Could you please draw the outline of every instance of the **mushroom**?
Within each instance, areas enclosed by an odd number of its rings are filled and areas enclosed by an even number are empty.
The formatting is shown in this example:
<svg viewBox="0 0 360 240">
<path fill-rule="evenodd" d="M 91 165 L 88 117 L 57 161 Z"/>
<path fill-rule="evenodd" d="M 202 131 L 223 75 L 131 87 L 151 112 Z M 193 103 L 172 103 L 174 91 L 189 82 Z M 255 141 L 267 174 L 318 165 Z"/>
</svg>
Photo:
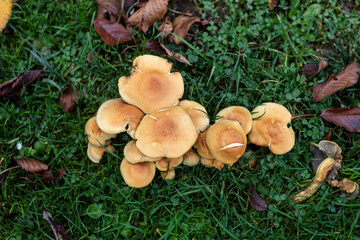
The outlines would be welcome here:
<svg viewBox="0 0 360 240">
<path fill-rule="evenodd" d="M 226 119 L 237 121 L 239 122 L 244 131 L 246 135 L 251 131 L 253 123 L 252 117 L 250 112 L 247 108 L 240 106 L 231 106 L 221 110 L 217 115 L 217 120 L 214 122 L 217 122 L 221 120 Z"/>
<path fill-rule="evenodd" d="M 208 129 L 206 137 L 206 143 L 209 149 L 211 154 L 218 160 L 226 164 L 232 164 L 236 162 L 244 153 L 246 148 L 247 143 L 247 139 L 245 134 L 241 126 L 237 121 L 229 120 L 224 120 L 217 122 Z"/>
<path fill-rule="evenodd" d="M 160 160 L 161 161 L 156 162 L 156 168 L 160 171 L 167 171 L 172 169 L 180 165 L 183 161 L 183 157 L 175 158 L 167 158 L 165 157 Z"/>
<path fill-rule="evenodd" d="M 200 161 L 202 165 L 204 165 L 206 167 L 210 168 L 214 167 L 214 163 L 215 159 L 209 159 L 202 157 L 201 157 Z"/>
<path fill-rule="evenodd" d="M 199 164 L 200 160 L 200 156 L 192 149 L 191 149 L 186 153 L 185 153 L 183 157 L 183 161 L 182 164 L 188 166 L 195 166 Z"/>
<path fill-rule="evenodd" d="M 184 84 L 182 76 L 179 72 L 170 73 L 172 63 L 168 63 L 166 59 L 151 55 L 144 55 L 136 58 L 133 62 L 134 69 L 132 71 L 132 75 L 129 77 L 124 76 L 119 79 L 118 85 L 120 94 L 124 101 L 137 107 L 147 114 L 155 112 L 155 111 L 174 106 L 178 103 L 184 92 Z"/>
<path fill-rule="evenodd" d="M 204 132 L 200 133 L 194 145 L 193 144 L 193 148 L 195 148 L 197 152 L 200 156 L 201 157 L 208 159 L 213 159 L 215 158 L 211 155 L 210 150 L 209 150 L 207 145 L 206 144 L 206 137 L 208 129 L 207 128 Z"/>
<path fill-rule="evenodd" d="M 123 178 L 127 185 L 134 188 L 141 188 L 146 186 L 150 184 L 152 181 L 155 175 L 156 170 L 155 163 L 150 162 L 133 164 L 129 163 L 125 158 L 122 161 L 120 166 L 121 174 Z"/>
<path fill-rule="evenodd" d="M 139 125 L 135 134 L 135 138 L 137 139 L 136 145 L 141 152 L 147 156 L 154 158 L 162 157 L 175 158 L 183 156 L 194 144 L 198 136 L 198 132 L 195 127 L 188 114 L 179 106 L 176 106 L 171 108 L 156 112 L 150 115 L 145 116 Z"/>
<path fill-rule="evenodd" d="M 290 112 L 283 106 L 279 104 L 267 102 L 260 105 L 256 107 L 253 111 L 252 116 L 254 120 L 252 129 L 248 136 L 249 136 L 249 141 L 254 144 L 260 146 L 268 146 L 271 152 L 275 154 L 284 154 L 290 151 L 293 147 L 295 143 L 295 135 L 293 129 L 287 125 L 291 122 L 292 117 Z"/>
<path fill-rule="evenodd" d="M 101 130 L 98 126 L 96 122 L 96 117 L 94 116 L 88 120 L 85 126 L 85 133 L 87 134 L 89 143 L 94 146 L 97 147 L 103 147 L 100 145 L 106 146 L 110 144 L 111 142 L 110 138 L 115 138 L 116 136 L 116 134 L 109 134 Z"/>
<path fill-rule="evenodd" d="M 102 147 L 96 147 L 88 143 L 87 154 L 87 155 L 91 161 L 95 163 L 99 163 L 103 155 L 106 150 L 111 151 L 111 152 L 115 150 L 115 149 L 112 145 L 106 146 L 106 149 Z"/>
<path fill-rule="evenodd" d="M 116 98 L 118 99 L 113 99 L 106 101 L 102 104 L 98 110 L 96 117 L 96 121 L 100 129 L 105 132 L 111 134 L 117 134 L 126 131 L 133 139 L 134 137 L 135 131 L 140 122 L 144 115 L 142 111 L 136 107 L 128 104 L 124 102 L 121 98 Z"/>
<path fill-rule="evenodd" d="M 11 13 L 12 4 L 12 0 L 1 0 L 0 3 L 0 32 L 4 29 L 10 17 Z"/>
<path fill-rule="evenodd" d="M 349 201 L 350 200 L 356 199 L 355 198 L 359 192 L 359 185 L 355 182 L 346 178 L 342 179 L 344 180 L 338 181 L 337 179 L 333 180 L 327 182 L 334 187 L 338 187 L 339 188 L 344 192 L 345 192 L 346 197 Z"/>
<path fill-rule="evenodd" d="M 158 161 L 162 159 L 162 157 L 156 158 L 152 158 L 145 155 L 141 152 L 140 152 L 136 146 L 136 142 L 137 141 L 133 140 L 129 142 L 128 142 L 125 147 L 124 150 L 124 157 L 132 164 L 134 164 L 144 162 L 154 162 Z"/>
<path fill-rule="evenodd" d="M 194 101 L 184 100 L 179 102 L 179 106 L 185 110 L 187 112 L 194 124 L 197 129 L 202 132 L 203 131 L 209 126 L 209 117 L 208 117 L 206 109 L 200 104 Z"/>
<path fill-rule="evenodd" d="M 174 169 L 170 169 L 167 171 L 161 172 L 161 177 L 165 180 L 173 180 L 175 177 L 175 171 Z"/>
<path fill-rule="evenodd" d="M 213 165 L 213 167 L 218 169 L 220 170 L 226 165 L 224 163 L 220 161 L 215 159 Z"/>
</svg>

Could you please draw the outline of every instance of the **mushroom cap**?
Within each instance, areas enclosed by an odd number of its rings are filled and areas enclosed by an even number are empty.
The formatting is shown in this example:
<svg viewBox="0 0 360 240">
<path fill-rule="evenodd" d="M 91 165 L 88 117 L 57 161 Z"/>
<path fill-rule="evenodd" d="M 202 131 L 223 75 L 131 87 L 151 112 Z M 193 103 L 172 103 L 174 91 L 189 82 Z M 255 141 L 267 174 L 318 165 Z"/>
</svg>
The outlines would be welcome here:
<svg viewBox="0 0 360 240">
<path fill-rule="evenodd" d="M 100 129 L 105 132 L 111 134 L 116 134 L 127 131 L 130 136 L 134 138 L 134 133 L 137 127 L 145 114 L 141 110 L 136 107 L 126 103 L 120 98 L 116 98 L 118 99 L 113 99 L 105 101 L 99 108 L 96 117 L 96 121 Z"/>
<path fill-rule="evenodd" d="M 12 0 L 4 0 L 0 1 L 0 32 L 4 29 L 10 17 L 11 13 L 12 4 Z"/>
<path fill-rule="evenodd" d="M 213 167 L 218 169 L 220 170 L 226 165 L 224 163 L 220 161 L 215 159 L 214 162 Z"/>
<path fill-rule="evenodd" d="M 99 163 L 103 155 L 106 150 L 102 147 L 96 147 L 88 143 L 87 154 L 87 155 L 91 161 L 95 163 Z M 109 151 L 113 151 L 116 149 L 111 145 L 105 147 Z"/>
<path fill-rule="evenodd" d="M 206 137 L 208 129 L 207 128 L 204 132 L 200 133 L 194 145 L 193 146 L 196 150 L 197 152 L 200 156 L 201 157 L 208 159 L 215 159 L 211 154 L 206 143 Z"/>
<path fill-rule="evenodd" d="M 156 162 L 156 168 L 160 171 L 167 171 L 168 169 L 172 169 L 180 165 L 183 161 L 183 157 L 182 156 L 178 158 L 167 158 L 165 157 L 160 160 L 161 161 Z"/>
<path fill-rule="evenodd" d="M 141 152 L 139 150 L 136 146 L 136 142 L 137 141 L 133 140 L 129 142 L 128 142 L 125 147 L 124 150 L 124 157 L 132 164 L 134 164 L 144 162 L 154 162 L 158 161 L 163 157 L 156 158 L 152 158 L 145 155 Z"/>
<path fill-rule="evenodd" d="M 136 145 L 141 152 L 147 156 L 154 158 L 162 157 L 175 158 L 183 156 L 192 146 L 195 142 L 198 136 L 198 133 L 188 114 L 179 106 L 176 106 L 171 108 L 153 113 L 144 117 L 137 129 L 135 136 L 137 140 Z"/>
<path fill-rule="evenodd" d="M 169 169 L 171 170 L 161 172 L 161 177 L 165 180 L 173 180 L 175 177 L 175 170 L 173 169 Z"/>
<path fill-rule="evenodd" d="M 154 178 L 156 170 L 155 163 L 150 162 L 133 164 L 130 163 L 124 158 L 121 163 L 120 168 L 122 176 L 127 185 L 134 188 L 141 188 L 146 186 L 150 184 Z"/>
<path fill-rule="evenodd" d="M 184 84 L 182 76 L 179 72 L 170 73 L 172 63 L 168 63 L 166 59 L 151 55 L 145 55 L 135 58 L 133 64 L 134 68 L 130 77 L 126 77 L 124 76 L 119 79 L 118 85 L 120 94 L 124 101 L 128 103 L 136 106 L 147 114 L 176 105 L 178 103 L 184 92 Z"/>
<path fill-rule="evenodd" d="M 194 124 L 197 129 L 202 132 L 203 131 L 209 126 L 209 117 L 208 117 L 206 109 L 200 104 L 194 101 L 185 100 L 181 100 L 183 101 L 180 101 L 179 106 L 185 110 L 187 112 Z"/>
<path fill-rule="evenodd" d="M 226 119 L 237 121 L 239 122 L 245 133 L 246 134 L 247 134 L 251 131 L 253 122 L 251 113 L 247 108 L 240 106 L 231 106 L 221 110 L 217 115 L 218 119 L 214 122 L 217 122 L 221 120 Z"/>
<path fill-rule="evenodd" d="M 216 123 L 209 128 L 207 132 L 206 139 L 206 143 L 212 155 L 218 160 L 224 163 L 228 164 L 232 164 L 236 162 L 244 153 L 246 148 L 247 142 L 246 135 L 240 125 L 237 121 L 229 120 L 225 119 Z"/>
<path fill-rule="evenodd" d="M 268 146 L 271 152 L 275 154 L 284 154 L 290 151 L 293 147 L 295 143 L 295 134 L 292 128 L 287 126 L 291 121 L 292 117 L 290 112 L 283 106 L 279 104 L 275 103 L 268 102 L 260 105 L 255 108 L 252 113 L 253 120 L 253 127 L 251 131 L 248 136 L 250 142 L 256 145 L 261 146 Z"/>
<path fill-rule="evenodd" d="M 213 168 L 214 166 L 215 159 L 209 159 L 201 157 L 200 161 L 203 166 L 204 164 L 204 166 L 209 168 Z"/>
<path fill-rule="evenodd" d="M 195 166 L 199 164 L 200 160 L 200 156 L 192 149 L 191 149 L 186 153 L 185 153 L 183 157 L 183 161 L 182 164 L 184 165 L 191 166 Z"/>
<path fill-rule="evenodd" d="M 111 142 L 110 138 L 115 138 L 116 136 L 116 134 L 109 134 L 101 130 L 98 126 L 96 122 L 96 117 L 94 116 L 88 120 L 85 126 L 85 133 L 87 134 L 89 143 L 92 145 L 96 147 L 101 147 L 101 145 L 106 146 L 110 144 Z"/>
</svg>

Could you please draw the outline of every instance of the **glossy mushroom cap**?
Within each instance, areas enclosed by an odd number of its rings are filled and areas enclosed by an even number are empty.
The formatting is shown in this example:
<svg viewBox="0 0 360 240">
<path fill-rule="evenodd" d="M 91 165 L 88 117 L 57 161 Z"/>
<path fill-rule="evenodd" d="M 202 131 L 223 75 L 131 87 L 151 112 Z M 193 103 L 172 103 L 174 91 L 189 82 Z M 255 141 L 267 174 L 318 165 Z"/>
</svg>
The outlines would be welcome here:
<svg viewBox="0 0 360 240">
<path fill-rule="evenodd" d="M 146 115 L 141 122 L 137 129 L 135 136 L 137 140 L 136 145 L 141 152 L 147 156 L 154 158 L 162 157 L 175 158 L 183 156 L 193 145 L 198 137 L 198 133 L 188 114 L 180 107 L 176 106 L 168 109 L 156 112 L 150 115 Z"/>
<path fill-rule="evenodd" d="M 176 170 L 172 169 L 168 171 L 161 172 L 161 177 L 165 180 L 172 180 L 174 179 L 176 174 L 175 175 L 175 171 Z"/>
<path fill-rule="evenodd" d="M 202 132 L 203 131 L 209 126 L 209 117 L 208 117 L 206 109 L 200 104 L 194 101 L 184 100 L 179 102 L 179 106 L 185 110 L 187 112 L 194 124 L 197 129 Z"/>
<path fill-rule="evenodd" d="M 241 126 L 237 121 L 229 120 L 223 120 L 216 123 L 209 128 L 207 132 L 206 139 L 206 143 L 212 155 L 218 160 L 226 164 L 232 164 L 236 162 L 244 153 L 246 148 L 247 143 L 247 139 L 245 134 Z"/>
<path fill-rule="evenodd" d="M 96 117 L 96 121 L 100 129 L 105 132 L 111 134 L 116 134 L 127 131 L 130 136 L 134 139 L 134 134 L 137 127 L 145 114 L 141 110 L 134 106 L 128 104 L 124 102 L 120 97 L 116 99 L 112 99 L 107 101 L 102 104 L 98 110 Z"/>
<path fill-rule="evenodd" d="M 218 113 L 216 117 L 219 118 L 215 121 L 217 122 L 221 120 L 226 119 L 237 121 L 239 122 L 245 133 L 246 134 L 247 134 L 251 131 L 253 123 L 252 117 L 250 112 L 247 108 L 240 106 L 232 106 L 223 109 Z"/>
<path fill-rule="evenodd" d="M 85 133 L 87 134 L 89 143 L 94 146 L 97 147 L 101 147 L 101 145 L 106 146 L 110 144 L 111 142 L 110 138 L 115 138 L 116 136 L 116 134 L 110 134 L 106 133 L 99 128 L 96 122 L 96 117 L 93 117 L 89 119 L 85 126 Z"/>
<path fill-rule="evenodd" d="M 141 152 L 140 152 L 136 146 L 136 142 L 137 141 L 133 140 L 129 142 L 128 142 L 125 147 L 124 150 L 124 157 L 132 164 L 134 164 L 144 162 L 154 162 L 158 161 L 162 159 L 162 157 L 156 158 L 152 158 L 145 155 Z"/>
<path fill-rule="evenodd" d="M 122 176 L 127 185 L 134 188 L 141 188 L 146 186 L 150 184 L 152 181 L 155 175 L 156 170 L 155 163 L 150 162 L 133 164 L 130 163 L 124 158 L 121 163 L 120 168 Z"/>
<path fill-rule="evenodd" d="M 193 144 L 193 148 L 195 148 L 200 157 L 208 159 L 214 159 L 214 158 L 210 152 L 206 143 L 206 137 L 208 129 L 207 128 L 204 132 L 200 133 L 194 145 Z"/>
<path fill-rule="evenodd" d="M 1 0 L 0 3 L 0 32 L 4 29 L 10 17 L 11 13 L 12 4 L 12 0 Z"/>
<path fill-rule="evenodd" d="M 275 103 L 269 103 L 269 102 L 258 106 L 253 110 L 252 115 L 253 119 L 254 119 L 252 131 L 249 134 L 249 141 L 254 144 L 260 146 L 268 146 L 271 152 L 275 154 L 284 154 L 290 151 L 293 147 L 295 143 L 295 135 L 293 129 L 287 125 L 291 122 L 292 117 L 290 112 L 283 106 L 279 104 Z"/>
<path fill-rule="evenodd" d="M 191 149 L 186 153 L 184 154 L 183 159 L 184 157 L 182 164 L 184 165 L 191 166 L 195 166 L 199 164 L 200 160 L 200 156 L 192 149 Z"/>
<path fill-rule="evenodd" d="M 95 163 L 99 163 L 103 155 L 106 150 L 102 147 L 96 147 L 88 143 L 87 154 L 87 155 L 91 161 Z M 105 147 L 109 151 L 113 151 L 116 149 L 111 145 Z"/>
<path fill-rule="evenodd" d="M 137 107 L 147 114 L 176 105 L 183 94 L 184 90 L 184 84 L 182 76 L 179 72 L 170 73 L 172 63 L 168 63 L 166 59 L 151 55 L 144 55 L 136 58 L 133 63 L 134 68 L 130 77 L 120 77 L 118 85 L 120 94 L 124 101 Z"/>
<path fill-rule="evenodd" d="M 156 168 L 160 171 L 166 171 L 170 169 L 172 169 L 180 165 L 183 161 L 183 157 L 175 158 L 165 158 L 167 157 L 163 158 L 160 161 L 156 162 Z"/>
</svg>

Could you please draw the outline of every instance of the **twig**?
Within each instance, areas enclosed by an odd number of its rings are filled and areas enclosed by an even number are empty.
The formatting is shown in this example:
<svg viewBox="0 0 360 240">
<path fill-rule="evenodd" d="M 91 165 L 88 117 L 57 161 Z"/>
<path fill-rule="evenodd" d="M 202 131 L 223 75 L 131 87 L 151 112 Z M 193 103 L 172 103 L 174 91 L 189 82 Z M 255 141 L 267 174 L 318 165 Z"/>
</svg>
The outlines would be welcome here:
<svg viewBox="0 0 360 240">
<path fill-rule="evenodd" d="M 188 16 L 192 16 L 192 13 L 186 13 L 178 11 L 171 9 L 168 10 L 170 11 L 177 14 L 182 14 Z"/>
<path fill-rule="evenodd" d="M 294 119 L 302 117 L 306 117 L 319 116 L 316 114 L 305 114 L 301 115 L 293 116 L 292 119 Z"/>
<path fill-rule="evenodd" d="M 2 162 L 3 162 L 4 158 L 1 158 L 0 162 L 0 166 Z"/>
<path fill-rule="evenodd" d="M 10 168 L 3 170 L 5 171 L 0 172 L 0 176 L 1 175 L 6 172 L 12 169 L 19 168 L 21 167 L 19 166 L 15 166 Z"/>
</svg>

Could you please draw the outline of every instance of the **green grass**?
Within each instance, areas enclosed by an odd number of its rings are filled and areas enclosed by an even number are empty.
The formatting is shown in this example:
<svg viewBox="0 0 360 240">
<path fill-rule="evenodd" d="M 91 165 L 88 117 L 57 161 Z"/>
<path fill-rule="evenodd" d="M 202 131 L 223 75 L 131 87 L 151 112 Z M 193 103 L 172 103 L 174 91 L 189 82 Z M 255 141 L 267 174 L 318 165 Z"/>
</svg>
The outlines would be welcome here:
<svg viewBox="0 0 360 240">
<path fill-rule="evenodd" d="M 42 182 L 37 176 L 28 174 L 20 169 L 12 169 L 7 180 L 1 185 L 0 206 L 0 239 L 50 239 L 51 229 L 42 217 L 43 207 L 51 212 L 57 222 L 64 224 L 67 234 L 73 239 L 332 239 L 360 239 L 360 198 L 346 200 L 340 191 L 324 183 L 315 195 L 303 203 L 295 205 L 290 198 L 308 185 L 314 176 L 310 163 L 309 143 L 323 140 L 326 132 L 332 130 L 332 137 L 343 149 L 344 163 L 340 175 L 360 183 L 360 134 L 350 133 L 317 117 L 293 119 L 292 125 L 296 134 L 296 145 L 291 152 L 280 156 L 274 155 L 265 148 L 260 148 L 255 152 L 260 164 L 257 170 L 239 167 L 247 162 L 247 158 L 241 158 L 232 171 L 209 169 L 202 166 L 192 167 L 180 166 L 174 181 L 164 182 L 158 173 L 152 184 L 142 189 L 131 189 L 122 181 L 118 159 L 110 155 L 103 158 L 100 164 L 94 164 L 86 156 L 87 141 L 84 132 L 85 123 L 105 100 L 118 97 L 117 81 L 120 76 L 129 75 L 133 59 L 140 54 L 149 53 L 141 47 L 145 39 L 160 38 L 156 26 L 152 27 L 146 35 L 136 34 L 141 40 L 136 48 L 132 47 L 120 54 L 127 47 L 134 43 L 111 47 L 104 44 L 94 30 L 92 23 L 96 9 L 96 1 L 17 1 L 6 32 L 0 35 L 0 83 L 32 70 L 46 67 L 42 79 L 27 89 L 18 101 L 0 101 L 0 157 L 5 159 L 0 168 L 2 172 L 11 158 L 22 156 L 36 158 L 55 169 L 65 166 L 67 174 L 53 186 Z M 312 101 L 312 88 L 317 81 L 324 80 L 331 74 L 339 71 L 351 61 L 360 61 L 359 23 L 360 1 L 352 1 L 354 9 L 346 13 L 341 1 L 280 1 L 274 11 L 268 11 L 267 1 L 216 1 L 198 0 L 197 4 L 202 17 L 208 19 L 211 24 L 205 29 L 195 27 L 195 38 L 188 45 L 178 46 L 165 41 L 167 47 L 185 55 L 194 66 L 190 67 L 174 62 L 173 71 L 181 71 L 185 81 L 185 93 L 183 98 L 202 102 L 213 121 L 219 109 L 233 105 L 243 105 L 251 110 L 262 102 L 273 101 L 284 105 L 295 115 L 320 112 L 329 107 L 353 106 L 360 103 L 359 84 L 339 92 L 315 105 Z M 76 112 L 69 114 L 64 112 L 59 103 L 60 91 L 70 85 L 79 88 L 85 96 L 79 103 Z M 318 56 L 326 58 L 330 64 L 326 70 L 308 79 L 301 75 L 300 68 L 305 62 L 318 62 Z M 248 178 L 253 181 L 258 192 L 268 203 L 268 211 L 258 212 L 249 205 Z M 130 138 L 121 134 L 113 141 L 118 155 L 122 157 L 123 148 Z M 33 148 L 37 140 L 46 144 L 45 154 L 41 154 Z M 31 183 L 19 178 L 23 176 L 31 176 L 37 183 Z M 23 146 L 21 152 L 15 147 L 19 141 Z M 94 56 L 91 62 L 86 61 L 90 53 Z"/>
</svg>

